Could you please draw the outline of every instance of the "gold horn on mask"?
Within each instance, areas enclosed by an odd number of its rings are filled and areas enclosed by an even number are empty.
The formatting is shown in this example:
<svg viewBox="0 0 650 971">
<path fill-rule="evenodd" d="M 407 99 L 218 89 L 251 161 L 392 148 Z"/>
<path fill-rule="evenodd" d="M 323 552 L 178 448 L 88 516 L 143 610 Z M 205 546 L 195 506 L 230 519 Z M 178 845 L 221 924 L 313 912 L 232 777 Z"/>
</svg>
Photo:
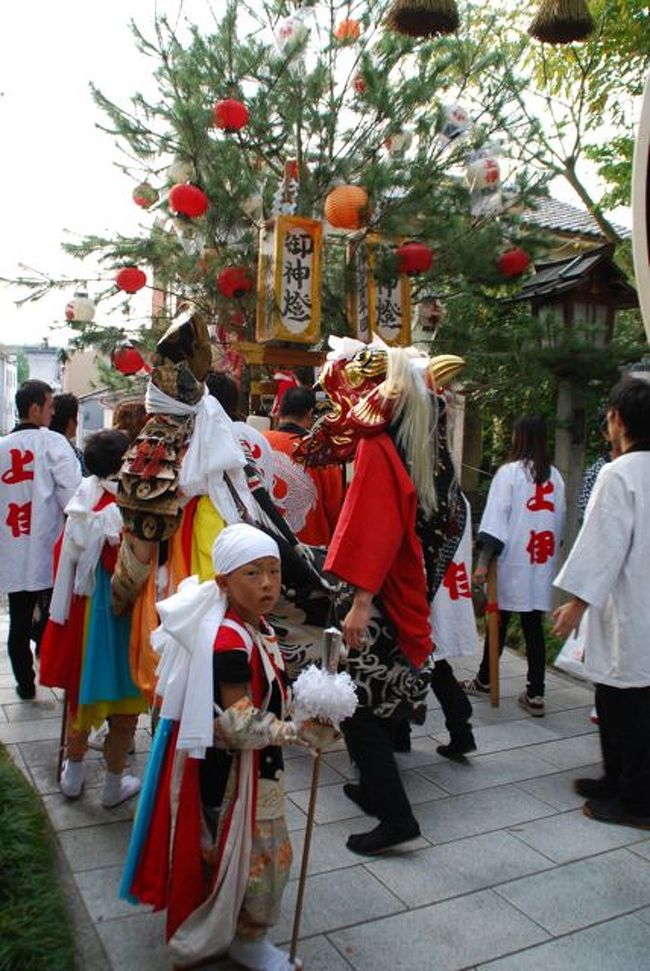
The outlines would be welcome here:
<svg viewBox="0 0 650 971">
<path fill-rule="evenodd" d="M 445 388 L 465 365 L 465 360 L 458 356 L 450 354 L 443 354 L 432 357 L 430 363 L 429 370 L 436 388 Z"/>
</svg>

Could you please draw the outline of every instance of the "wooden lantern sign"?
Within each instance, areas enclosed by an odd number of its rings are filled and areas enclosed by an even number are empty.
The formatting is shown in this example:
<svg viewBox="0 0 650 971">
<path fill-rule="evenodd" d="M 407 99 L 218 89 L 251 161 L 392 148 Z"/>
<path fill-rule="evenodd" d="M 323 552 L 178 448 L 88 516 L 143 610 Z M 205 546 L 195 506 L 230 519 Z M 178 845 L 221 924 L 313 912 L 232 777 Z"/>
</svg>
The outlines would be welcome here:
<svg viewBox="0 0 650 971">
<path fill-rule="evenodd" d="M 399 273 L 389 280 L 378 280 L 375 276 L 376 250 L 379 244 L 385 241 L 374 235 L 369 235 L 350 244 L 347 253 L 348 264 L 352 266 L 354 283 L 348 302 L 349 321 L 354 334 L 359 340 L 368 341 L 376 335 L 390 346 L 408 346 L 411 342 L 411 284 L 407 274 Z"/>
<path fill-rule="evenodd" d="M 256 339 L 261 342 L 280 341 L 304 344 L 316 343 L 320 336 L 322 253 L 322 225 L 318 220 L 282 215 L 263 225 L 260 235 L 258 274 L 258 297 L 256 327 Z"/>
</svg>

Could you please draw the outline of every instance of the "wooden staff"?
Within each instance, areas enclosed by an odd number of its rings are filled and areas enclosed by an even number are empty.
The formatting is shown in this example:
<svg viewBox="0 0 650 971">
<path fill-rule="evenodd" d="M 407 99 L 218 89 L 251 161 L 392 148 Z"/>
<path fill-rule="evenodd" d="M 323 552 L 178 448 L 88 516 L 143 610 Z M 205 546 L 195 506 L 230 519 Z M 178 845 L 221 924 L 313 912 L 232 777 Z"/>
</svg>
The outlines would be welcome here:
<svg viewBox="0 0 650 971">
<path fill-rule="evenodd" d="M 312 833 L 313 829 L 321 761 L 321 750 L 318 749 L 314 758 L 310 795 L 304 841 L 301 867 L 298 884 L 298 888 L 290 952 L 290 961 L 295 962 L 299 936 L 306 878 L 307 874 Z"/>
<path fill-rule="evenodd" d="M 490 699 L 493 707 L 499 707 L 499 617 L 497 597 L 497 569 L 496 558 L 493 557 L 489 565 L 487 575 L 487 590 L 486 621 L 488 641 Z"/>
<path fill-rule="evenodd" d="M 67 692 L 64 691 L 59 744 L 57 759 L 56 779 L 57 783 L 60 782 L 66 742 L 67 724 Z"/>
</svg>

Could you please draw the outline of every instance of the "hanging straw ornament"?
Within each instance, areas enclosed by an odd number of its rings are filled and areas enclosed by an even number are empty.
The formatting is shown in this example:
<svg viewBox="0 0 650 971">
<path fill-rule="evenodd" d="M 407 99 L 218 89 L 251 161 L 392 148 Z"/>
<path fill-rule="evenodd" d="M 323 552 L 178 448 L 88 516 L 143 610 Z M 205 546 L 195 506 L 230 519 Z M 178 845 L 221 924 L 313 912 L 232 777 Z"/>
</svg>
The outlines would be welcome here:
<svg viewBox="0 0 650 971">
<path fill-rule="evenodd" d="M 528 30 L 529 34 L 540 41 L 552 44 L 564 44 L 585 39 L 594 30 L 594 22 L 589 10 L 586 0 L 541 0 L 538 10 Z"/>
<path fill-rule="evenodd" d="M 457 30 L 460 22 L 456 0 L 395 0 L 387 14 L 388 27 L 397 33 L 412 37 L 424 38 L 453 33 Z"/>
</svg>

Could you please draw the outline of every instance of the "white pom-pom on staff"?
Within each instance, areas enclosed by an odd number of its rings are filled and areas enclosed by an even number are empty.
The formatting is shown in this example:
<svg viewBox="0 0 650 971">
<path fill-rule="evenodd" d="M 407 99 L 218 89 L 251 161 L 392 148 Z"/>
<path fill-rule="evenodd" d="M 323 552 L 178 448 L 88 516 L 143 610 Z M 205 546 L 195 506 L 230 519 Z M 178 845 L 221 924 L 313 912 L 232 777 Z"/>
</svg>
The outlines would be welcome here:
<svg viewBox="0 0 650 971">
<path fill-rule="evenodd" d="M 294 719 L 298 725 L 308 729 L 310 733 L 317 732 L 319 727 L 338 729 L 341 722 L 353 714 L 357 706 L 356 690 L 352 680 L 347 672 L 336 673 L 342 654 L 342 634 L 337 628 L 328 628 L 323 632 L 322 647 L 322 669 L 313 664 L 301 672 L 293 685 L 294 701 Z M 296 955 L 314 819 L 322 750 L 317 745 L 314 760 L 301 867 L 299 878 L 290 954 L 290 961 L 294 963 Z"/>
</svg>

